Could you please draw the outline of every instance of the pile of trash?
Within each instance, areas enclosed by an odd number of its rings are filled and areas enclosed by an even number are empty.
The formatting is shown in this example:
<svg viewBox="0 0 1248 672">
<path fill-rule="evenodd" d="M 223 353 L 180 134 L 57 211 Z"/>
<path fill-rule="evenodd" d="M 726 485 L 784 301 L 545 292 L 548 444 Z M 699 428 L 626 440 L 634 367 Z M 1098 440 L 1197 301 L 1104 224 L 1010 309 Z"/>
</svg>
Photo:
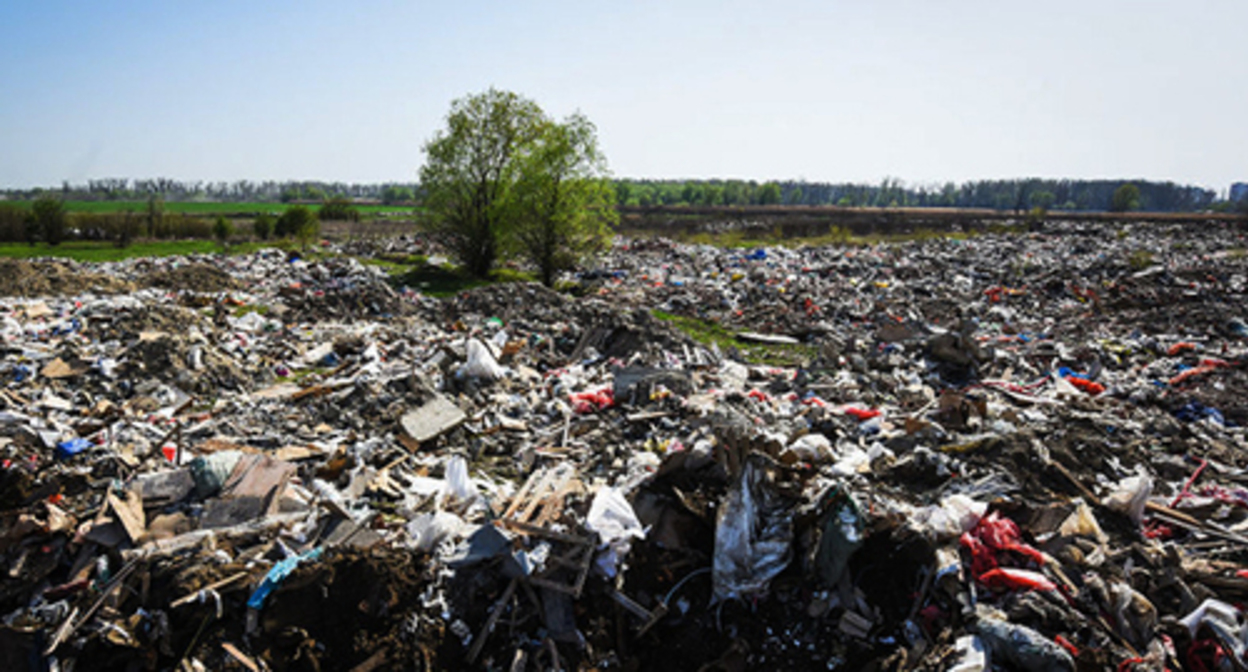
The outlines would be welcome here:
<svg viewBox="0 0 1248 672">
<path fill-rule="evenodd" d="M 313 262 L 278 253 L 86 264 L 77 270 L 127 284 L 125 291 L 47 286 L 0 300 L 0 556 L 0 669 L 376 670 L 541 669 L 1233 670 L 1248 665 L 1248 467 L 1244 235 L 1231 227 L 1105 229 L 1067 225 L 1032 234 L 847 247 L 732 249 L 624 239 L 578 280 L 575 297 L 530 284 L 494 284 L 440 300 L 389 283 L 379 269 L 344 255 Z M 740 349 L 677 328 L 670 315 L 734 336 Z M 748 354 L 775 347 L 802 358 L 790 366 L 759 361 Z"/>
</svg>

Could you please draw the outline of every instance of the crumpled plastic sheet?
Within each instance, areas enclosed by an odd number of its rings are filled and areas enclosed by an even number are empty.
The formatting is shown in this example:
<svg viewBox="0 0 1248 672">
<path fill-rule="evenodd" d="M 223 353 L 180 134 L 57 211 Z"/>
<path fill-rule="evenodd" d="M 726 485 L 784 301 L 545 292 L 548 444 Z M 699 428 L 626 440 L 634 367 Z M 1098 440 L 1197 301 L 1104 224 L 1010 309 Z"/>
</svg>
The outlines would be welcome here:
<svg viewBox="0 0 1248 672">
<path fill-rule="evenodd" d="M 644 538 L 646 533 L 633 508 L 619 489 L 614 487 L 600 489 L 593 499 L 587 518 L 586 527 L 598 534 L 601 544 L 596 563 L 600 571 L 609 578 L 614 578 L 618 572 L 625 556 L 630 551 L 630 540 Z"/>
<path fill-rule="evenodd" d="M 764 594 L 771 580 L 787 567 L 792 555 L 792 524 L 789 505 L 774 488 L 767 463 L 752 454 L 745 464 L 737 484 L 732 488 L 719 512 L 715 537 L 715 554 L 713 564 L 713 602 L 731 599 L 743 599 Z"/>
</svg>

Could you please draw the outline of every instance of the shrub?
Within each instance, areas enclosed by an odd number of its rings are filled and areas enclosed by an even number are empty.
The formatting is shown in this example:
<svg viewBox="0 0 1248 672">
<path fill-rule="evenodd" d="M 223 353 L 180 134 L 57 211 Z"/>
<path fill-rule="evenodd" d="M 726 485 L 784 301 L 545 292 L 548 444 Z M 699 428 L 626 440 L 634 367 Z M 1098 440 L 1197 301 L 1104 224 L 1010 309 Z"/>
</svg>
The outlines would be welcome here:
<svg viewBox="0 0 1248 672">
<path fill-rule="evenodd" d="M 359 221 L 360 217 L 360 213 L 350 200 L 343 197 L 335 197 L 326 201 L 320 209 L 318 216 L 321 221 Z"/>
<path fill-rule="evenodd" d="M 58 245 L 64 238 L 67 218 L 64 203 L 59 199 L 51 197 L 42 197 L 34 202 L 32 209 L 34 234 L 40 239 L 52 246 Z"/>
<path fill-rule="evenodd" d="M 298 235 L 299 231 L 309 226 L 309 222 L 317 222 L 317 215 L 305 206 L 298 205 L 288 208 L 276 222 L 274 232 L 277 238 L 286 238 Z"/>
<path fill-rule="evenodd" d="M 232 222 L 223 216 L 218 216 L 212 228 L 212 232 L 214 237 L 224 245 L 234 233 L 234 227 Z"/>
<path fill-rule="evenodd" d="M 7 242 L 19 242 L 25 239 L 26 231 L 26 221 L 29 213 L 25 208 L 13 203 L 0 202 L 0 241 Z"/>
<path fill-rule="evenodd" d="M 255 237 L 261 240 L 268 240 L 273 233 L 274 229 L 274 217 L 267 213 L 262 213 L 256 217 L 253 223 L 253 233 Z"/>
</svg>

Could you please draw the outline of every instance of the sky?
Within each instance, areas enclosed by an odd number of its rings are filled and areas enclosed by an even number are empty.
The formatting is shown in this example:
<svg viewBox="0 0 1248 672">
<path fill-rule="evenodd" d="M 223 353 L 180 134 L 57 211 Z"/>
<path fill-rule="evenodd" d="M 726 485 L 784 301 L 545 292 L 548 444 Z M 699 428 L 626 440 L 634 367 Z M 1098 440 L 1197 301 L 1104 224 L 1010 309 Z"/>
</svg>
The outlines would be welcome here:
<svg viewBox="0 0 1248 672">
<path fill-rule="evenodd" d="M 0 12 L 0 187 L 50 186 L 107 177 L 225 180 L 301 179 L 352 182 L 413 182 L 424 159 L 421 145 L 443 125 L 451 100 L 496 86 L 529 97 L 555 118 L 580 110 L 593 122 L 613 175 L 631 178 L 742 178 L 875 183 L 889 175 L 913 185 L 1018 177 L 1143 178 L 1195 184 L 1223 191 L 1232 181 L 1248 181 L 1248 1 L 1000 0 L 643 1 L 273 2 L 142 2 L 5 0 Z"/>
</svg>

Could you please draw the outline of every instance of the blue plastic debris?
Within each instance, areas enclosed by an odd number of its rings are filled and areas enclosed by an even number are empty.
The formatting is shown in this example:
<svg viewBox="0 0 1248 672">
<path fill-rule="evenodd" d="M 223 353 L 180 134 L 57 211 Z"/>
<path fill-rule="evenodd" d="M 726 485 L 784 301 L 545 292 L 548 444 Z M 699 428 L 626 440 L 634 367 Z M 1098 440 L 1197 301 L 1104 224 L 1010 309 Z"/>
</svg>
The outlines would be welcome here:
<svg viewBox="0 0 1248 672">
<path fill-rule="evenodd" d="M 1059 367 L 1057 371 L 1059 376 L 1063 378 L 1072 378 L 1070 377 L 1079 378 L 1085 380 L 1089 380 L 1088 374 L 1075 371 L 1066 367 Z"/>
<path fill-rule="evenodd" d="M 1232 427 L 1236 426 L 1234 422 L 1227 421 L 1223 415 L 1218 409 L 1206 406 L 1197 402 L 1193 401 L 1186 404 L 1173 412 L 1174 416 L 1179 419 L 1186 422 L 1195 422 L 1207 419 L 1211 420 L 1217 424 L 1227 427 Z"/>
<path fill-rule="evenodd" d="M 757 248 L 745 256 L 747 260 L 759 261 L 767 259 L 768 255 L 764 248 Z"/>
<path fill-rule="evenodd" d="M 275 564 L 270 570 L 257 588 L 248 599 L 247 606 L 257 610 L 262 608 L 266 599 L 280 583 L 285 580 L 303 561 L 313 561 L 319 559 L 323 553 L 323 547 L 318 547 L 303 554 L 287 558 Z"/>
<path fill-rule="evenodd" d="M 58 444 L 55 450 L 55 456 L 59 459 L 69 459 L 74 456 L 89 448 L 91 444 L 88 440 L 81 438 L 75 438 Z"/>
</svg>

